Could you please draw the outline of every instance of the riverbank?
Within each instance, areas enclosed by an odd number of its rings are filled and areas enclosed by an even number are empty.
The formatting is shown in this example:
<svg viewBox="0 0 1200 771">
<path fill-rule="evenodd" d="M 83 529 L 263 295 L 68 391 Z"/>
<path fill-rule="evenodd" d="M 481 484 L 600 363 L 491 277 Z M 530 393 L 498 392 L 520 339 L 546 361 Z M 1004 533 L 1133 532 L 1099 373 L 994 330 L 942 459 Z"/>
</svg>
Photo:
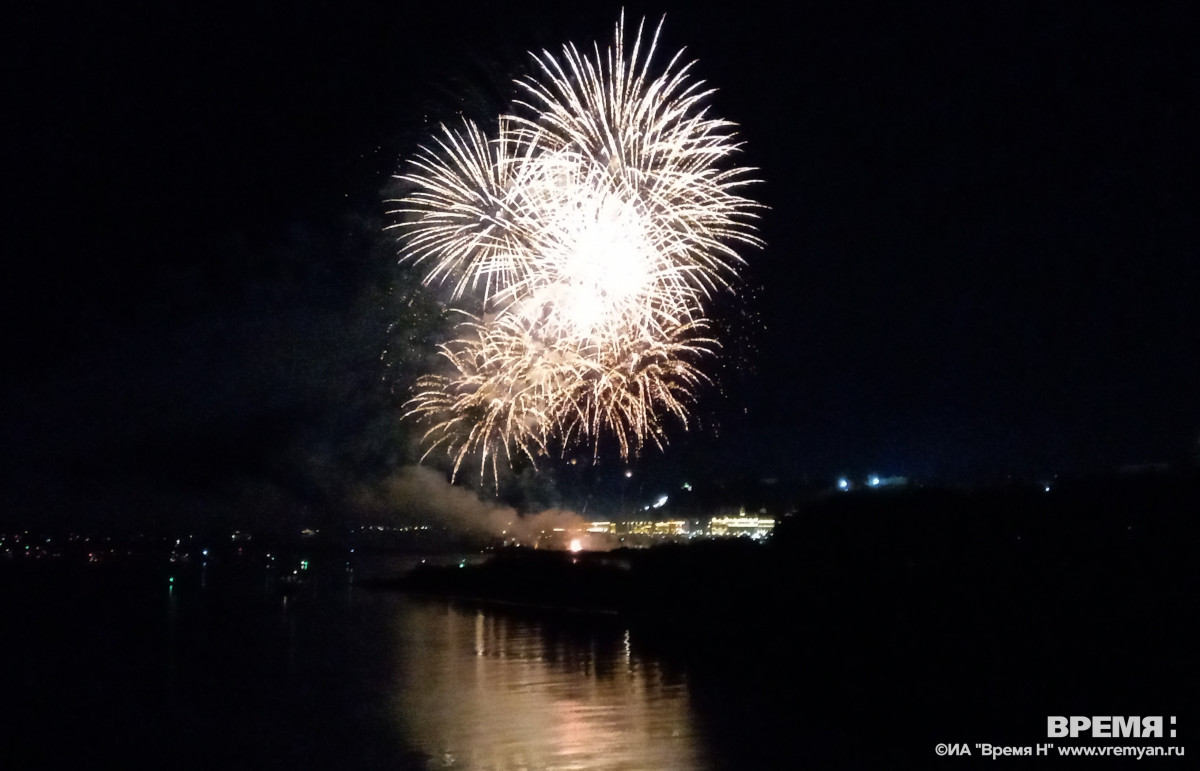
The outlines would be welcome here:
<svg viewBox="0 0 1200 771">
<path fill-rule="evenodd" d="M 1044 739 L 1047 714 L 1186 714 L 1192 707 L 1194 584 L 1195 488 L 1168 490 L 1112 488 L 1036 496 L 911 491 L 901 494 L 834 498 L 804 514 L 781 522 L 771 542 L 710 541 L 600 554 L 506 550 L 480 566 L 418 569 L 394 584 L 403 591 L 552 613 L 616 614 L 646 648 L 686 664 L 692 677 L 707 684 L 700 692 L 762 705 L 739 731 L 766 736 L 806 721 L 829 736 L 827 762 L 835 762 L 840 753 L 878 747 L 880 759 L 912 755 L 895 749 L 954 740 L 1025 745 Z"/>
</svg>

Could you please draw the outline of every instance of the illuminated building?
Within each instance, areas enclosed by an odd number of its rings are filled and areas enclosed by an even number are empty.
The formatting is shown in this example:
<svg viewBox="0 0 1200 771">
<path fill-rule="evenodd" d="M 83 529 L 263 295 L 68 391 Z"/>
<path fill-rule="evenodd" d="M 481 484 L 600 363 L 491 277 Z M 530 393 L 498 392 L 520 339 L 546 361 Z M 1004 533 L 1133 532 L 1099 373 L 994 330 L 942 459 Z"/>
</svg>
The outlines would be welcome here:
<svg viewBox="0 0 1200 771">
<path fill-rule="evenodd" d="M 767 516 L 747 516 L 743 513 L 738 516 L 716 516 L 706 520 L 655 520 L 597 521 L 589 522 L 584 529 L 555 528 L 541 531 L 535 543 L 539 548 L 565 549 L 573 541 L 578 542 L 578 547 L 587 550 L 604 550 L 621 547 L 644 548 L 660 543 L 710 537 L 732 537 L 743 536 L 758 540 L 770 535 L 775 525 L 775 519 Z"/>
<path fill-rule="evenodd" d="M 674 536 L 687 534 L 687 522 L 682 520 L 651 521 L 630 521 L 623 523 L 623 533 L 637 535 Z"/>
<path fill-rule="evenodd" d="M 775 518 L 739 516 L 735 517 L 714 517 L 710 520 L 709 533 L 713 537 L 742 536 L 758 539 L 764 538 L 770 535 L 775 525 Z"/>
</svg>

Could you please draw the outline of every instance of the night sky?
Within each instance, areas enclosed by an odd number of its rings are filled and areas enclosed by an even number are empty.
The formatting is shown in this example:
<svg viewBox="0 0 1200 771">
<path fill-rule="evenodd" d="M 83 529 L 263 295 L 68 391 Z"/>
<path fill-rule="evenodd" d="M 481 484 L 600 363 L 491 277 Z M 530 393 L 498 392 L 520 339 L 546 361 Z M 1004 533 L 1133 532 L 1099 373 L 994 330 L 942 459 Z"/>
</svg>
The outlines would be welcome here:
<svg viewBox="0 0 1200 771">
<path fill-rule="evenodd" d="M 952 482 L 1102 472 L 1130 464 L 1185 462 L 1200 442 L 1200 224 L 1196 216 L 1200 162 L 1200 23 L 1190 3 L 744 3 L 626 6 L 629 18 L 666 16 L 661 54 L 686 46 L 698 76 L 718 88 L 711 109 L 740 125 L 745 164 L 759 168 L 765 250 L 747 252 L 742 287 L 713 308 L 727 348 L 708 369 L 719 382 L 695 407 L 696 426 L 634 464 L 648 478 L 820 480 L 870 472 Z M 153 521 L 172 516 L 252 515 L 262 520 L 327 516 L 352 509 L 365 490 L 415 458 L 399 415 L 408 371 L 428 353 L 412 315 L 429 304 L 399 267 L 383 204 L 391 176 L 440 121 L 487 120 L 503 108 L 531 50 L 610 40 L 620 5 L 516 2 L 491 6 L 353 2 L 179 3 L 141 8 L 79 5 L 20 10 L 7 20 L 4 46 L 6 234 L 1 521 Z M 600 470 L 625 468 L 607 457 Z"/>
</svg>

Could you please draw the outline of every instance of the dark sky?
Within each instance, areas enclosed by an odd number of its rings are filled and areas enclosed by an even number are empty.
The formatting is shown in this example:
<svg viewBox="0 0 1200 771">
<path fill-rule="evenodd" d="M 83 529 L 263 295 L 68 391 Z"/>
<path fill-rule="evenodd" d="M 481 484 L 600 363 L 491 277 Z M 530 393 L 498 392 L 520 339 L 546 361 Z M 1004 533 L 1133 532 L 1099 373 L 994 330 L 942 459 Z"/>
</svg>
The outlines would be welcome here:
<svg viewBox="0 0 1200 771">
<path fill-rule="evenodd" d="M 627 6 L 630 18 L 667 13 L 662 53 L 686 46 L 699 76 L 718 88 L 711 109 L 741 125 L 746 163 L 760 168 L 766 249 L 748 253 L 744 287 L 715 309 L 728 341 L 724 366 L 711 366 L 725 393 L 708 393 L 696 408 L 699 426 L 639 463 L 647 475 L 807 478 L 874 472 L 958 481 L 1010 473 L 1038 477 L 1189 458 L 1200 437 L 1200 225 L 1197 220 L 1200 120 L 1200 23 L 1189 3 L 752 3 Z M 398 423 L 397 367 L 418 354 L 390 324 L 411 312 L 413 295 L 383 229 L 387 179 L 439 121 L 494 116 L 531 50 L 608 39 L 620 5 L 515 2 L 476 5 L 351 2 L 175 3 L 150 7 L 41 6 L 9 18 L 4 48 L 6 227 L 2 501 L 5 519 L 159 517 L 160 513 L 337 511 L 364 485 L 411 459 Z"/>
</svg>

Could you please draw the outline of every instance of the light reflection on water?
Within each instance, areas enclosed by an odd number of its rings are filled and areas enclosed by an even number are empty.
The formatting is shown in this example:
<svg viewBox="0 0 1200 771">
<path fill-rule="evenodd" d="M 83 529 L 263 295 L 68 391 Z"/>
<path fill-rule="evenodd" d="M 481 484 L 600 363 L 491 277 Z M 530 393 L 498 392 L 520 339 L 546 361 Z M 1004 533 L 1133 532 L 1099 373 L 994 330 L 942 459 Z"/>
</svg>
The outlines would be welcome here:
<svg viewBox="0 0 1200 771">
<path fill-rule="evenodd" d="M 395 696 L 396 714 L 407 743 L 429 757 L 429 767 L 500 770 L 528 769 L 702 769 L 704 750 L 689 707 L 686 678 L 631 650 L 627 631 L 614 624 L 564 624 L 520 617 L 503 611 L 465 607 L 443 602 L 405 602 L 394 625 L 400 681 Z"/>
</svg>

